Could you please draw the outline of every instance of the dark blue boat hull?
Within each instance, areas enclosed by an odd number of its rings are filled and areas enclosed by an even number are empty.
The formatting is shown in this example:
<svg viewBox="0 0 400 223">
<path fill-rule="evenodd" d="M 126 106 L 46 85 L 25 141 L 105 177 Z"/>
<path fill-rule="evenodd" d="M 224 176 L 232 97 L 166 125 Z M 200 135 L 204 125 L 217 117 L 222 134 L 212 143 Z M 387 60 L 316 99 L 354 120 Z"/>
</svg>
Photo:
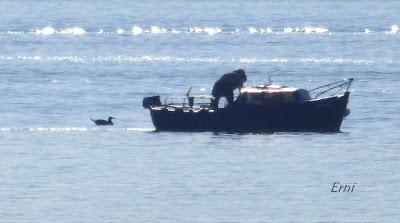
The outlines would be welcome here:
<svg viewBox="0 0 400 223">
<path fill-rule="evenodd" d="M 159 131 L 196 131 L 251 132 L 296 132 L 300 131 L 307 132 L 339 132 L 342 121 L 346 113 L 346 109 L 350 93 L 346 92 L 344 95 L 307 101 L 284 103 L 277 105 L 264 105 L 244 104 L 237 100 L 230 106 L 212 111 L 205 109 L 198 111 L 184 111 L 183 109 L 169 110 L 165 107 L 151 108 L 150 111 L 154 126 Z"/>
</svg>

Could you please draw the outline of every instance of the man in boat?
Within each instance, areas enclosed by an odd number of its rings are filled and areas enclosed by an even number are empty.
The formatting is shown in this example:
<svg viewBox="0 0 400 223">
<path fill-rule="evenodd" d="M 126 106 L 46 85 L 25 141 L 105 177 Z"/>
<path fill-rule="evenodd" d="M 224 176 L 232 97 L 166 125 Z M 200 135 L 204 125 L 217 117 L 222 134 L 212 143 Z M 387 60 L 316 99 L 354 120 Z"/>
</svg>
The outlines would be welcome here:
<svg viewBox="0 0 400 223">
<path fill-rule="evenodd" d="M 213 87 L 212 92 L 213 99 L 211 99 L 211 107 L 215 109 L 216 108 L 218 108 L 218 105 L 220 98 L 224 97 L 228 100 L 228 105 L 232 104 L 234 101 L 234 91 L 235 89 L 239 89 L 243 87 L 243 83 L 247 80 L 247 77 L 244 70 L 243 69 L 240 69 L 224 74 L 221 78 L 216 81 Z"/>
</svg>

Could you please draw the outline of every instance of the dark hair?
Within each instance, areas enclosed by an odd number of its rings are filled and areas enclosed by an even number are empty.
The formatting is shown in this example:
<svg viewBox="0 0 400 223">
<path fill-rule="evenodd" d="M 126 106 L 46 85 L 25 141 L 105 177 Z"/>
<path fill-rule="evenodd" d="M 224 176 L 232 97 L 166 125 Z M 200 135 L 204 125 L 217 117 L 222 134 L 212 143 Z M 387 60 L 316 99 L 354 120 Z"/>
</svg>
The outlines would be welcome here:
<svg viewBox="0 0 400 223">
<path fill-rule="evenodd" d="M 239 69 L 235 71 L 234 72 L 238 74 L 239 74 L 242 81 L 245 82 L 247 79 L 247 77 L 244 70 L 243 69 Z"/>
</svg>

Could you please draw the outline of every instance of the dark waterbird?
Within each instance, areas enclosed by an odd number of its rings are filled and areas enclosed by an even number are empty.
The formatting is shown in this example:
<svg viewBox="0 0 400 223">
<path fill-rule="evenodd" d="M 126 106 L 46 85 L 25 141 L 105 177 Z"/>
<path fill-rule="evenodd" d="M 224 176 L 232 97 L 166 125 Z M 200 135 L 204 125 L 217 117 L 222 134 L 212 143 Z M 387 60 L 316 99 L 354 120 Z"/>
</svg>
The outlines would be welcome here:
<svg viewBox="0 0 400 223">
<path fill-rule="evenodd" d="M 105 120 L 101 119 L 96 120 L 92 118 L 90 119 L 97 125 L 113 125 L 114 123 L 113 124 L 112 119 L 116 119 L 115 118 L 110 116 L 108 119 L 109 120 Z"/>
</svg>

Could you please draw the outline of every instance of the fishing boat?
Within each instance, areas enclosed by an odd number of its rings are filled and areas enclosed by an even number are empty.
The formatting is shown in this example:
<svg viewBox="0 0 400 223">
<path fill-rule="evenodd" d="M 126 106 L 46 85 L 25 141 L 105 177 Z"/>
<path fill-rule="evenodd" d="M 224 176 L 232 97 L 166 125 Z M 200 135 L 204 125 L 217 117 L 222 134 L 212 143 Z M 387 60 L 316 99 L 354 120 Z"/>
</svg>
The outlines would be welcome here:
<svg viewBox="0 0 400 223">
<path fill-rule="evenodd" d="M 168 102 L 168 98 L 162 104 L 160 96 L 147 97 L 143 99 L 143 106 L 150 110 L 151 117 L 154 125 L 157 131 L 198 131 L 231 132 L 251 132 L 255 133 L 264 132 L 339 132 L 343 119 L 351 112 L 347 107 L 350 94 L 350 87 L 354 78 L 350 78 L 331 83 L 308 90 L 299 88 L 284 86 L 274 85 L 270 83 L 253 87 L 239 87 L 239 93 L 235 99 L 232 95 L 231 103 L 225 106 L 218 106 L 215 102 L 216 95 L 191 95 L 191 88 L 180 103 Z M 207 101 L 204 103 L 195 103 L 199 100 Z M 213 89 L 213 94 L 217 84 L 217 82 Z"/>
</svg>

